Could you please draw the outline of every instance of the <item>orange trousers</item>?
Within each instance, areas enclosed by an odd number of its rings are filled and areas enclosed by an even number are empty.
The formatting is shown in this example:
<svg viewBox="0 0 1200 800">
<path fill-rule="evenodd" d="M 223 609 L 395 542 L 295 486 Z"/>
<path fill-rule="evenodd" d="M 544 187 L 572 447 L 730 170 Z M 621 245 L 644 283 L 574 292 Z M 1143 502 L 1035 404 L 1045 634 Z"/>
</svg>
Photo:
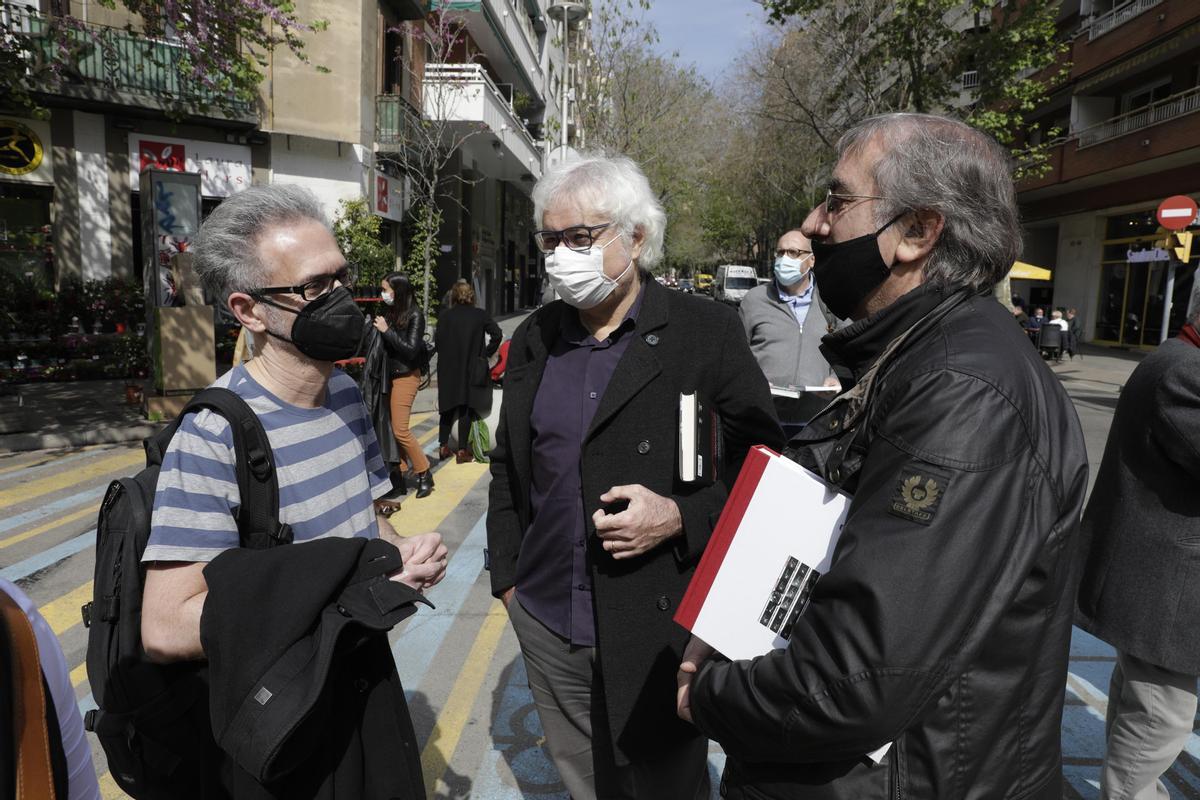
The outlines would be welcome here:
<svg viewBox="0 0 1200 800">
<path fill-rule="evenodd" d="M 430 462 L 409 427 L 409 422 L 413 403 L 420 384 L 420 372 L 415 370 L 392 380 L 390 394 L 390 413 L 393 435 L 405 454 L 413 472 L 420 473 L 427 471 L 430 467 Z"/>
</svg>

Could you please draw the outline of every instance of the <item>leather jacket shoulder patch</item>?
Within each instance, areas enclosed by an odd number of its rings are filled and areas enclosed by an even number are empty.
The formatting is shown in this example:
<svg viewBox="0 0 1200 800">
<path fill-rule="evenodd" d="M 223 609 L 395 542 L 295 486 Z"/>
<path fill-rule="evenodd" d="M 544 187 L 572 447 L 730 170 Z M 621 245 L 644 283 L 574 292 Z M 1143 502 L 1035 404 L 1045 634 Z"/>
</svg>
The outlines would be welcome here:
<svg viewBox="0 0 1200 800">
<path fill-rule="evenodd" d="M 931 469 L 926 465 L 916 462 L 909 462 L 899 472 L 889 504 L 889 513 L 917 524 L 928 525 L 932 522 L 948 488 L 951 479 L 947 473 Z"/>
</svg>

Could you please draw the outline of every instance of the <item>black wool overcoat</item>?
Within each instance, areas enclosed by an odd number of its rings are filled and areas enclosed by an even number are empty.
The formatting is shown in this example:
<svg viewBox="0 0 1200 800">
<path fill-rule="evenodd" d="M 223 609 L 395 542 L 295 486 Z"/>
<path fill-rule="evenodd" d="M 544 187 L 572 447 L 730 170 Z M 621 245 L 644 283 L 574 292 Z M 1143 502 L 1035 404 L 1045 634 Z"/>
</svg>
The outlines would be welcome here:
<svg viewBox="0 0 1200 800">
<path fill-rule="evenodd" d="M 689 633 L 672 619 L 750 445 L 762 444 L 778 450 L 784 445 L 766 380 L 751 353 L 736 312 L 724 305 L 669 290 L 644 276 L 645 292 L 632 338 L 615 371 L 584 440 L 580 464 L 589 560 L 593 581 L 599 657 L 604 683 L 607 721 L 618 762 L 643 760 L 700 734 L 675 715 L 676 673 Z M 540 308 L 517 329 L 510 346 L 501 413 L 491 464 L 492 478 L 487 521 L 492 591 L 497 597 L 515 584 L 522 537 L 529 526 L 532 447 L 531 412 L 550 348 L 559 334 L 562 315 L 576 312 L 558 300 Z M 678 502 L 684 534 L 637 558 L 616 561 L 601 546 L 591 519 L 609 487 L 636 483 Z M 720 413 L 727 459 L 718 481 L 705 487 L 679 482 L 677 469 L 679 395 L 699 391 Z"/>
<path fill-rule="evenodd" d="M 480 414 L 487 414 L 491 404 L 491 388 L 488 376 L 488 358 L 501 346 L 502 331 L 484 309 L 471 306 L 455 305 L 444 311 L 438 319 L 434 337 L 437 353 L 438 405 L 442 412 L 465 405 Z"/>
</svg>

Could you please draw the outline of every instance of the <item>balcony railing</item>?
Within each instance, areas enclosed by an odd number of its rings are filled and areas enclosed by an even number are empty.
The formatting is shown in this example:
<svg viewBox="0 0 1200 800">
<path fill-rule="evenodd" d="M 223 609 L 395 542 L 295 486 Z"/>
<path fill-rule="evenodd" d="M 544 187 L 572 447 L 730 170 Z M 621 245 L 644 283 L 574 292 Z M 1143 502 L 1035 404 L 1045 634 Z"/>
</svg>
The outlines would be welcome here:
<svg viewBox="0 0 1200 800">
<path fill-rule="evenodd" d="M 1180 117 L 1200 110 L 1200 86 L 1171 96 L 1089 127 L 1080 130 L 1075 133 L 1079 149 L 1116 138 L 1132 132 Z"/>
<path fill-rule="evenodd" d="M 193 76 L 185 51 L 180 45 L 127 30 L 43 14 L 28 6 L 1 4 L 0 15 L 5 29 L 26 38 L 30 54 L 27 73 L 34 83 L 42 85 L 46 91 L 76 95 L 90 87 L 99 87 L 110 91 L 152 97 L 161 102 L 206 108 L 215 107 L 243 116 L 253 115 L 251 101 L 238 99 L 232 90 L 216 88 Z"/>
<path fill-rule="evenodd" d="M 483 122 L 496 134 L 525 162 L 531 158 L 540 162 L 540 152 L 538 146 L 513 108 L 512 102 L 501 92 L 480 64 L 438 64 L 426 64 L 423 84 L 424 110 L 426 116 L 435 119 Z M 510 131 L 518 143 L 509 142 L 505 135 Z"/>
<path fill-rule="evenodd" d="M 978 71 L 973 70 L 963 72 L 961 76 L 961 83 L 962 89 L 967 90 L 977 88 L 980 82 Z"/>
<path fill-rule="evenodd" d="M 376 97 L 376 125 L 375 142 L 381 145 L 402 145 L 409 140 L 408 126 L 417 122 L 415 110 L 402 96 L 393 94 L 383 94 Z"/>
<path fill-rule="evenodd" d="M 1086 31 L 1090 42 L 1127 22 L 1163 2 L 1163 0 L 1130 0 L 1123 4 L 1102 15 L 1096 17 L 1081 27 L 1079 32 L 1081 35 Z"/>
</svg>

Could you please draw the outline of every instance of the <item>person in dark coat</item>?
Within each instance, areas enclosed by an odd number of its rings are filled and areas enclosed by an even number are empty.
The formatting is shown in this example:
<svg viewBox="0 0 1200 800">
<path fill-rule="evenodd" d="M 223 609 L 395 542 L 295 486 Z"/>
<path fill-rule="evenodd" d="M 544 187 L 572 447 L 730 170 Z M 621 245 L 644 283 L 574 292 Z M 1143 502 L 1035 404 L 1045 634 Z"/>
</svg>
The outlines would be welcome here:
<svg viewBox="0 0 1200 800">
<path fill-rule="evenodd" d="M 831 561 L 785 646 L 752 660 L 711 659 L 704 643 L 693 639 L 680 676 L 680 713 L 721 744 L 728 753 L 721 794 L 729 800 L 881 800 L 885 798 L 1062 800 L 1061 723 L 1071 634 L 1078 524 L 1087 483 L 1086 451 L 1079 421 L 1067 393 L 991 294 L 1020 252 L 1021 236 L 1008 155 L 993 139 L 959 121 L 923 114 L 891 114 L 864 120 L 843 135 L 825 202 L 813 209 L 802 228 L 812 241 L 816 284 L 833 315 L 855 321 L 823 339 L 833 365 L 849 368 L 851 386 L 791 440 L 788 455 L 853 498 Z M 886 746 L 886 765 L 875 766 L 866 756 Z"/>
<path fill-rule="evenodd" d="M 416 481 L 416 498 L 427 497 L 435 489 L 430 463 L 409 426 L 412 406 L 421 383 L 421 371 L 425 364 L 425 319 L 416 303 L 410 282 L 402 272 L 391 272 L 381 280 L 381 298 L 386 308 L 383 314 L 375 317 L 373 325 L 378 332 L 387 356 L 387 376 L 384 387 L 388 402 L 390 429 L 388 433 L 403 451 Z M 399 478 L 399 494 L 406 493 L 406 479 L 402 469 Z"/>
<path fill-rule="evenodd" d="M 588 157 L 548 172 L 534 189 L 536 241 L 547 257 L 546 271 L 560 298 L 539 308 L 518 328 L 510 345 L 492 469 L 487 522 L 492 593 L 504 601 L 521 647 L 550 754 L 572 798 L 652 798 L 659 800 L 709 798 L 706 738 L 674 715 L 675 670 L 688 634 L 672 619 L 750 445 L 782 446 L 767 383 L 751 353 L 736 313 L 726 306 L 665 289 L 644 271 L 660 259 L 665 216 L 643 173 L 627 158 Z M 683 483 L 678 476 L 678 414 L 681 393 L 699 392 L 721 416 L 727 462 L 715 484 Z"/>
<path fill-rule="evenodd" d="M 1069 356 L 1073 359 L 1074 355 L 1078 353 L 1083 334 L 1083 328 L 1082 321 L 1079 317 L 1075 308 L 1068 308 L 1065 313 L 1065 318 L 1068 324 L 1066 346 Z"/>
<path fill-rule="evenodd" d="M 1190 738 L 1197 709 L 1197 677 L 1200 673 L 1200 492 L 1200 370 L 1200 317 L 1198 313 L 1176 338 L 1163 343 L 1137 366 L 1120 394 L 1097 479 L 1083 519 L 1083 572 L 1078 595 L 1078 625 L 1117 649 L 1117 660 L 1111 679 L 1105 728 L 1107 744 L 1101 779 L 1101 797 L 1147 800 L 1169 796 L 1159 777 L 1172 765 Z"/>
<path fill-rule="evenodd" d="M 438 355 L 439 457 L 444 460 L 450 458 L 449 436 L 457 420 L 458 432 L 456 462 L 463 463 L 474 460 L 468 445 L 468 431 L 473 419 L 487 415 L 491 407 L 491 389 L 489 377 L 489 358 L 499 349 L 503 333 L 485 310 L 475 307 L 475 292 L 469 283 L 460 279 L 450 290 L 450 306 L 439 318 L 435 333 L 435 343 Z"/>
</svg>

